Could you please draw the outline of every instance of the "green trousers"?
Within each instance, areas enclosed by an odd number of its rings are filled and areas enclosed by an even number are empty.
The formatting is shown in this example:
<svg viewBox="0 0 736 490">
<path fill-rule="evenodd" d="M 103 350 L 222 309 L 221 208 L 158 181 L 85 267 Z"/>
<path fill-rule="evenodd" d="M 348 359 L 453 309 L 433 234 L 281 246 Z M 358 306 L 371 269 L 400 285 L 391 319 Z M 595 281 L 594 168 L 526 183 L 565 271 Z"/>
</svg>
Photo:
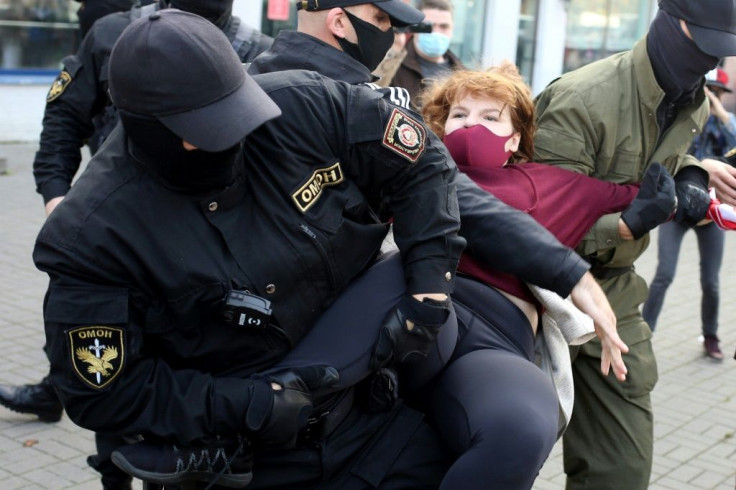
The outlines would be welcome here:
<svg viewBox="0 0 736 490">
<path fill-rule="evenodd" d="M 640 315 L 639 307 L 646 297 L 647 289 L 645 281 L 632 271 L 600 282 L 616 314 L 619 334 L 630 350 L 624 357 L 628 372 L 626 382 L 619 382 L 612 373 L 604 377 L 600 370 L 601 347 L 597 339 L 571 350 L 575 393 L 575 400 L 571 421 L 563 437 L 564 469 L 567 476 L 567 489 L 626 490 L 645 490 L 648 486 L 651 472 L 653 453 L 653 414 L 650 395 L 658 378 L 656 362 L 651 343 L 651 331 Z"/>
</svg>

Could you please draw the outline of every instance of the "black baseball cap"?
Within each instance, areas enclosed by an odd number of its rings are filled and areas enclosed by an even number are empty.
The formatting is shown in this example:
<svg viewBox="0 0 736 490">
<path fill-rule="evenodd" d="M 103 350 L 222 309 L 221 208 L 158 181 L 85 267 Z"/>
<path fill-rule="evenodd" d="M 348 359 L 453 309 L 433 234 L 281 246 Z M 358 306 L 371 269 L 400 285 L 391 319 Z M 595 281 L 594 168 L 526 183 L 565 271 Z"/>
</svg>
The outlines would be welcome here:
<svg viewBox="0 0 736 490">
<path fill-rule="evenodd" d="M 261 124 L 280 115 L 280 109 L 246 72 L 228 39 L 215 25 L 198 15 L 174 9 L 164 9 L 132 22 L 123 32 L 113 48 L 109 63 L 109 88 L 112 101 L 119 109 L 139 116 L 155 118 L 182 139 L 205 151 L 216 152 L 232 147 Z"/>
<path fill-rule="evenodd" d="M 372 1 L 360 0 L 301 0 L 297 2 L 297 9 L 303 9 L 309 11 L 325 10 L 338 7 L 344 7 L 371 3 L 389 15 L 393 27 L 404 27 L 420 23 L 424 19 L 425 15 L 420 11 L 409 5 L 401 0 L 376 0 Z"/>
<path fill-rule="evenodd" d="M 707 54 L 719 58 L 736 55 L 736 0 L 659 0 L 659 8 L 680 19 L 685 21 L 694 41 L 700 50 Z"/>
</svg>

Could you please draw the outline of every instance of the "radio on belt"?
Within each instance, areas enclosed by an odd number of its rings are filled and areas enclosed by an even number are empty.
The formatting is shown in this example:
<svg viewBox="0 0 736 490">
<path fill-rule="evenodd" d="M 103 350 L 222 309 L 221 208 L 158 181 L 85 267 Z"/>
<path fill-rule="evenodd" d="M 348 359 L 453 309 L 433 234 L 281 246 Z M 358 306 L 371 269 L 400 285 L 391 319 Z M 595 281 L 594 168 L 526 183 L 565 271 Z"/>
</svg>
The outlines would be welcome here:
<svg viewBox="0 0 736 490">
<path fill-rule="evenodd" d="M 249 328 L 264 328 L 268 326 L 272 311 L 270 307 L 270 301 L 242 290 L 231 290 L 226 295 L 224 300 L 225 304 L 222 313 L 222 317 L 225 322 L 231 325 L 241 326 Z"/>
</svg>

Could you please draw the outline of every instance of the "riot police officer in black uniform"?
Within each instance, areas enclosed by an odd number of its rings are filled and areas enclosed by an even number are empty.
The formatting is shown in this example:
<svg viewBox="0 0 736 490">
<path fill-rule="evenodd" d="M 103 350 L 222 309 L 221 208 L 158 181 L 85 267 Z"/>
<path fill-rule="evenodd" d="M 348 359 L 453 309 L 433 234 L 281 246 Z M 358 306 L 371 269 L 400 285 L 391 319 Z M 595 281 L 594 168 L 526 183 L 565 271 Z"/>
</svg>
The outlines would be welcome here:
<svg viewBox="0 0 736 490">
<path fill-rule="evenodd" d="M 51 378 L 71 419 L 85 428 L 117 435 L 143 435 L 146 441 L 119 449 L 115 462 L 143 478 L 172 485 L 197 477 L 233 486 L 318 488 L 437 487 L 446 464 L 446 454 L 419 414 L 398 403 L 384 411 L 368 411 L 343 390 L 326 396 L 311 393 L 335 384 L 335 369 L 317 365 L 273 370 L 274 365 L 305 337 L 318 316 L 375 258 L 388 228 L 385 216 L 394 217 L 408 295 L 398 310 L 430 344 L 434 336 L 422 327 L 449 313 L 447 296 L 454 284 L 454 270 L 464 242 L 457 234 L 459 223 L 452 181 L 456 170 L 443 146 L 417 119 L 371 90 L 300 71 L 258 76 L 259 89 L 245 73 L 222 33 L 197 16 L 171 9 L 134 21 L 121 36 L 110 58 L 110 91 L 122 121 L 40 232 L 34 252 L 35 265 L 51 277 L 44 310 Z M 318 433 L 301 430 L 308 419 L 325 420 Z M 314 359 L 330 360 L 330 352 L 317 351 Z M 401 359 L 403 346 L 397 344 L 394 352 Z"/>
<path fill-rule="evenodd" d="M 272 43 L 272 39 L 242 22 L 238 17 L 231 15 L 233 0 L 160 0 L 143 6 L 104 16 L 93 23 L 86 13 L 80 17 L 80 29 L 90 29 L 76 55 L 68 57 L 63 61 L 64 67 L 48 93 L 39 150 L 34 159 L 34 173 L 38 192 L 43 195 L 47 216 L 68 192 L 73 178 L 80 166 L 82 146 L 86 143 L 93 155 L 119 121 L 116 110 L 109 100 L 107 72 L 109 55 L 115 42 L 123 30 L 131 21 L 164 8 L 172 7 L 202 15 L 219 27 L 227 36 L 242 62 L 249 62 Z M 40 383 L 20 386 L 0 385 L 0 403 L 14 411 L 38 415 L 42 421 L 56 422 L 61 418 L 62 406 L 48 379 L 44 378 Z M 103 6 L 89 1 L 81 10 L 89 8 L 90 15 Z M 92 465 L 99 468 L 97 462 Z"/>
<path fill-rule="evenodd" d="M 586 288 L 574 286 L 594 285 L 592 278 L 585 274 L 590 266 L 569 248 L 561 245 L 558 240 L 529 216 L 509 206 L 480 189 L 465 175 L 458 171 L 456 177 L 457 193 L 462 225 L 461 235 L 467 239 L 467 251 L 490 268 L 513 274 L 530 283 L 552 290 L 565 297 L 572 293 L 580 308 L 596 305 L 586 312 L 597 321 L 601 316 L 597 311 L 597 302 L 591 298 L 586 302 L 579 294 L 589 292 Z M 371 74 L 389 48 L 393 37 L 391 30 L 382 33 L 371 21 L 351 15 L 349 20 L 356 24 L 356 42 L 350 42 L 347 38 L 339 40 L 325 27 L 323 19 L 319 15 L 331 9 L 371 4 L 388 15 L 394 28 L 421 22 L 424 14 L 398 0 L 381 0 L 370 2 L 363 0 L 309 0 L 297 3 L 298 13 L 298 31 L 280 31 L 269 50 L 260 55 L 249 67 L 249 73 L 256 74 L 298 69 L 312 70 L 333 79 L 371 87 L 391 102 L 409 108 L 409 95 L 405 89 L 397 87 L 382 88 L 372 83 L 377 79 Z M 410 10 L 408 22 L 402 22 L 395 17 L 395 12 Z"/>
<path fill-rule="evenodd" d="M 110 51 L 122 31 L 131 21 L 163 8 L 172 7 L 198 14 L 211 21 L 226 33 L 242 62 L 249 62 L 270 46 L 272 39 L 259 31 L 241 22 L 239 18 L 231 15 L 233 0 L 160 0 L 150 4 L 106 16 L 96 21 L 85 37 L 77 54 L 64 59 L 63 68 L 48 93 L 39 150 L 34 161 L 34 173 L 38 192 L 42 194 L 48 215 L 61 198 L 67 193 L 81 162 L 80 148 L 86 143 L 94 155 L 117 122 L 116 112 L 108 97 L 107 67 Z"/>
</svg>

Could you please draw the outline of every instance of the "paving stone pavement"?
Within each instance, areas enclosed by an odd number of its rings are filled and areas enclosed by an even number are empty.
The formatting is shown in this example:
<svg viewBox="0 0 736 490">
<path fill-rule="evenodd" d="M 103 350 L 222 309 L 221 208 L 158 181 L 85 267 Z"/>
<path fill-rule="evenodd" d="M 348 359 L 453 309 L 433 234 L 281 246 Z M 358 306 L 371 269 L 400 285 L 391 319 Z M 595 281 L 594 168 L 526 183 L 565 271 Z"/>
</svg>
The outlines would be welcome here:
<svg viewBox="0 0 736 490">
<path fill-rule="evenodd" d="M 730 292 L 736 289 L 736 233 L 728 233 L 721 282 L 720 334 L 726 358 L 721 364 L 705 358 L 699 339 L 699 283 L 698 254 L 694 234 L 688 233 L 683 243 L 676 279 L 670 289 L 654 340 L 654 347 L 659 363 L 660 380 L 653 394 L 655 410 L 655 459 L 650 488 L 654 490 L 707 489 L 733 489 L 736 475 L 736 364 L 732 357 L 736 344 L 736 302 L 730 302 Z M 0 383 L 35 383 L 47 373 L 48 363 L 41 349 L 44 343 L 41 309 L 47 278 L 32 265 L 31 252 L 35 237 L 45 218 L 41 198 L 34 190 L 31 166 L 36 144 L 0 144 L 0 159 L 6 158 L 7 172 L 0 178 Z M 0 406 L 0 489 L 76 489 L 89 490 L 101 488 L 97 474 L 86 465 L 85 458 L 94 451 L 93 434 L 75 426 L 65 415 L 58 424 L 39 423 L 33 416 L 16 414 Z M 560 444 L 558 444 L 537 479 L 533 490 L 556 490 L 564 488 Z M 651 279 L 656 265 L 656 232 L 650 248 L 637 264 L 644 278 Z"/>
</svg>

